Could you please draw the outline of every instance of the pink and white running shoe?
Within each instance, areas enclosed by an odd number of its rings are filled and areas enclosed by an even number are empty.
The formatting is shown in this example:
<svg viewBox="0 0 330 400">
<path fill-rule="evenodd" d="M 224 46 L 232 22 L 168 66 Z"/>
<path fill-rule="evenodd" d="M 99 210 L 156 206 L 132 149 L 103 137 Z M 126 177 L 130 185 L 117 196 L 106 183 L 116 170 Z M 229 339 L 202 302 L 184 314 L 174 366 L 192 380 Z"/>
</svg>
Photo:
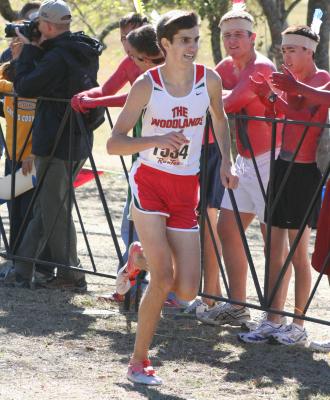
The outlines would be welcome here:
<svg viewBox="0 0 330 400">
<path fill-rule="evenodd" d="M 120 295 L 125 295 L 136 282 L 136 276 L 140 273 L 141 269 L 136 265 L 136 259 L 140 256 L 144 257 L 143 250 L 141 243 L 136 241 L 131 244 L 129 248 L 128 255 L 128 260 L 126 264 L 118 271 L 116 281 L 116 292 Z"/>
<path fill-rule="evenodd" d="M 138 363 L 130 363 L 128 367 L 127 377 L 131 382 L 136 383 L 147 385 L 154 385 L 152 386 L 160 385 L 163 383 L 162 379 L 157 376 L 155 371 L 151 365 L 150 360 L 147 359 L 142 362 Z"/>
</svg>

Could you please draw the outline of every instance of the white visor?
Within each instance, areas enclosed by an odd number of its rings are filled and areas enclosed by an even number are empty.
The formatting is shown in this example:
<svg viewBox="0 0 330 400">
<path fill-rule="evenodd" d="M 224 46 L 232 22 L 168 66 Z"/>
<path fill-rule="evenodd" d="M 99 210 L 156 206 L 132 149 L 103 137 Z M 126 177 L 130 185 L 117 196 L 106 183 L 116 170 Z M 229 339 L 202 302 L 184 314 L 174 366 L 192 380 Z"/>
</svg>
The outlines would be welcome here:
<svg viewBox="0 0 330 400">
<path fill-rule="evenodd" d="M 310 49 L 314 52 L 315 52 L 318 45 L 319 44 L 315 41 L 305 36 L 300 35 L 296 34 L 286 34 L 282 35 L 282 46 L 286 45 L 287 46 L 300 46 L 305 48 Z"/>
<path fill-rule="evenodd" d="M 222 34 L 223 34 L 231 30 L 245 30 L 251 32 L 253 32 L 253 23 L 250 21 L 244 18 L 234 18 L 223 21 L 220 26 L 220 27 Z"/>
</svg>

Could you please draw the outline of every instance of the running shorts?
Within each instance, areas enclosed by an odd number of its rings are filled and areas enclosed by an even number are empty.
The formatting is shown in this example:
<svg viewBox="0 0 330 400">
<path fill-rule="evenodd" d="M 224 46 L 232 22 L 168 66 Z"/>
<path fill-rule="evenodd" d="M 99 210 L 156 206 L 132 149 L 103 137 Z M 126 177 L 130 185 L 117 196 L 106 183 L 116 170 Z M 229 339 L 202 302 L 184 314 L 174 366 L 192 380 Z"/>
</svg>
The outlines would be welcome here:
<svg viewBox="0 0 330 400">
<path fill-rule="evenodd" d="M 221 158 L 220 152 L 216 143 L 208 144 L 207 172 L 206 186 L 206 201 L 207 207 L 212 208 L 220 209 L 221 204 L 224 193 L 225 188 L 222 184 L 220 176 Z M 200 179 L 203 175 L 203 163 L 204 147 L 203 145 L 201 156 L 201 168 Z M 203 186 L 200 180 L 201 190 Z"/>
<path fill-rule="evenodd" d="M 321 174 L 317 167 L 316 163 L 294 163 L 291 171 L 282 193 L 272 215 L 271 225 L 277 227 L 284 229 L 299 229 L 302 221 L 305 216 L 314 194 L 321 179 Z M 278 192 L 287 170 L 289 166 L 290 162 L 278 158 L 275 163 L 273 198 Z M 317 221 L 321 203 L 321 195 L 319 195 L 310 217 L 307 222 L 308 226 L 312 228 L 316 228 Z M 267 212 L 265 212 L 265 221 L 267 217 Z"/>
<path fill-rule="evenodd" d="M 233 192 L 239 212 L 254 214 L 258 216 L 260 223 L 264 223 L 264 217 L 265 203 L 264 199 L 253 163 L 252 159 L 246 158 L 238 154 L 233 170 L 239 178 L 238 187 Z M 271 154 L 268 152 L 255 157 L 264 190 L 266 192 L 269 178 L 270 160 Z M 233 210 L 228 191 L 226 190 L 222 201 L 221 208 L 226 209 Z"/>
<path fill-rule="evenodd" d="M 198 175 L 178 175 L 164 172 L 146 165 L 137 161 L 133 166 L 130 175 L 130 184 L 133 203 L 137 210 L 146 214 L 156 214 L 166 216 L 166 225 L 168 229 L 183 231 L 198 231 L 197 213 L 196 211 L 199 199 L 199 182 Z"/>
</svg>

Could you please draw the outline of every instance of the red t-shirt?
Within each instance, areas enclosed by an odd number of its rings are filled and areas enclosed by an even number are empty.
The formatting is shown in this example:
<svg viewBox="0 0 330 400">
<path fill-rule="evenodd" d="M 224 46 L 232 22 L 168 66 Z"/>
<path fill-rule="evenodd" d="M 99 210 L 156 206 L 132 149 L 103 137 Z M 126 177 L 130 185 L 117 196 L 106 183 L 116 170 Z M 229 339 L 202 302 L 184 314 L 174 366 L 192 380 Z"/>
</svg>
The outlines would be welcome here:
<svg viewBox="0 0 330 400">
<path fill-rule="evenodd" d="M 218 72 L 222 79 L 223 88 L 229 91 L 223 98 L 226 113 L 235 113 L 250 116 L 265 116 L 265 107 L 259 99 L 257 95 L 251 90 L 249 77 L 252 76 L 259 81 L 258 72 L 264 75 L 267 80 L 274 70 L 275 72 L 275 66 L 268 58 L 257 52 L 256 57 L 241 71 L 237 71 L 235 66 L 231 57 L 227 57 L 218 64 L 215 69 Z M 244 120 L 240 120 L 237 124 L 236 135 L 237 147 L 239 154 L 247 158 L 251 158 L 251 154 L 244 140 L 244 134 L 247 134 L 255 156 L 268 152 L 271 148 L 271 135 L 272 131 L 271 124 L 262 121 Z M 276 147 L 280 147 L 281 138 L 280 136 L 281 128 L 278 124 Z"/>
<path fill-rule="evenodd" d="M 309 127 L 301 147 L 295 159 L 295 162 L 308 163 L 315 162 L 316 156 L 316 151 L 319 138 L 322 132 L 322 128 L 314 127 Z M 280 157 L 289 161 L 296 149 L 302 135 L 306 127 L 302 125 L 286 125 L 284 129 Z M 287 119 L 311 122 L 325 123 L 327 120 L 328 110 L 328 106 L 313 106 L 296 111 L 290 108 L 285 113 Z M 312 77 L 302 82 L 313 87 L 319 87 L 324 85 L 330 81 L 330 74 L 326 71 L 318 70 Z"/>
</svg>

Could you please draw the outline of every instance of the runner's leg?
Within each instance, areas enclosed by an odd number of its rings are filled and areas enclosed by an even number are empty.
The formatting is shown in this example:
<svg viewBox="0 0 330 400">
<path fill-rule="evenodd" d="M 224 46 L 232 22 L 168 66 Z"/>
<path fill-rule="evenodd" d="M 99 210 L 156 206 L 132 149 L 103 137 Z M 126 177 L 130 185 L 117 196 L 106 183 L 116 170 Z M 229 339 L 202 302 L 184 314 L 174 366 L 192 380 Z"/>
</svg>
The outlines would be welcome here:
<svg viewBox="0 0 330 400">
<path fill-rule="evenodd" d="M 134 223 L 143 247 L 148 263 L 150 275 L 149 284 L 141 300 L 138 316 L 138 323 L 135 342 L 134 351 L 131 362 L 140 362 L 146 359 L 148 355 L 148 351 L 161 313 L 161 309 L 169 291 L 172 289 L 174 281 L 171 251 L 168 242 L 166 228 L 166 220 L 165 216 L 145 214 L 138 211 L 134 206 L 132 211 Z"/>
<path fill-rule="evenodd" d="M 179 299 L 188 301 L 194 299 L 197 295 L 200 278 L 200 246 L 199 233 L 198 231 L 188 232 L 177 231 L 168 229 L 167 233 L 168 241 L 169 242 L 173 258 L 174 274 L 174 291 Z"/>
</svg>

